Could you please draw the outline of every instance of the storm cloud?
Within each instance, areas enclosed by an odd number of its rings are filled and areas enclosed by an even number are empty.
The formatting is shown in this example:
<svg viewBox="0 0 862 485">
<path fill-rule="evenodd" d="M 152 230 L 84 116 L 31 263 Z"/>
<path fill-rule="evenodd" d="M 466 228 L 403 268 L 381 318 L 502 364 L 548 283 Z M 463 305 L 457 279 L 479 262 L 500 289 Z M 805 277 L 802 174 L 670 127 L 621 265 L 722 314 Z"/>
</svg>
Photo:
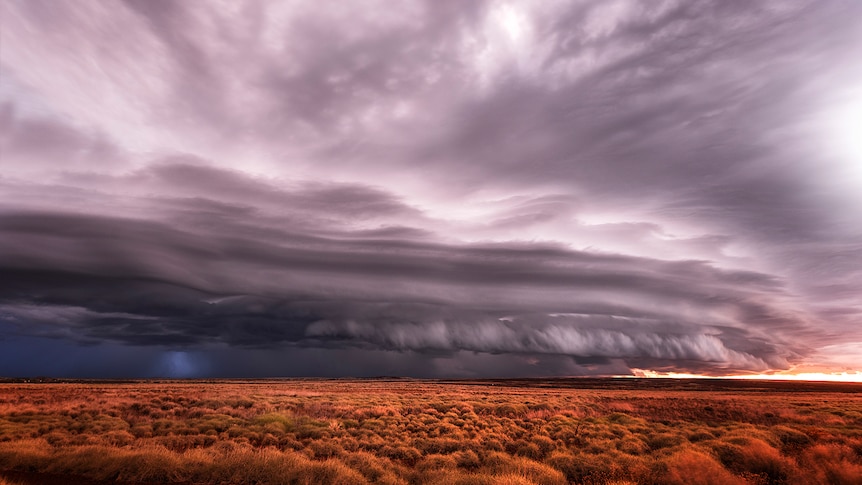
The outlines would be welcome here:
<svg viewBox="0 0 862 485">
<path fill-rule="evenodd" d="M 635 369 L 723 375 L 756 372 L 860 369 L 862 340 L 862 87 L 862 4 L 848 0 L 821 2 L 422 2 L 334 5 L 235 2 L 228 5 L 151 1 L 51 3 L 9 1 L 0 6 L 0 324 L 0 374 L 139 376 L 339 375 L 494 376 L 626 374 Z M 52 363 L 33 355 L 63 354 Z"/>
</svg>

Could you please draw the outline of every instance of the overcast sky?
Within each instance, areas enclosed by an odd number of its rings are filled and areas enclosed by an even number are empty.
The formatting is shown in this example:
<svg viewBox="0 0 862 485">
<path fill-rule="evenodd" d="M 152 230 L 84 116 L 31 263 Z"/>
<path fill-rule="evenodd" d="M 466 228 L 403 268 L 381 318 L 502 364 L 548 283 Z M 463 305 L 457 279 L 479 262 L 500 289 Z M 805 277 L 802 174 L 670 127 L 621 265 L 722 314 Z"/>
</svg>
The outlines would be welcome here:
<svg viewBox="0 0 862 485">
<path fill-rule="evenodd" d="M 0 7 L 0 375 L 105 376 L 352 376 L 391 375 L 464 377 L 631 374 L 633 368 L 718 375 L 789 371 L 862 370 L 862 2 L 854 0 L 800 1 L 475 1 L 237 2 L 7 0 Z"/>
</svg>

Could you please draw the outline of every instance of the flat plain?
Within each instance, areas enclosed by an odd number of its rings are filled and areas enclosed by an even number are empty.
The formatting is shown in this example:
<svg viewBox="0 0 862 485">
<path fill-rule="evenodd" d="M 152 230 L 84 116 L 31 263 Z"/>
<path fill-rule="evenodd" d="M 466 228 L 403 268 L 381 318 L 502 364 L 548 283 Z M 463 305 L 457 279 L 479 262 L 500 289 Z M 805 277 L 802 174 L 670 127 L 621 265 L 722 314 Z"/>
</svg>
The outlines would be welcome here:
<svg viewBox="0 0 862 485">
<path fill-rule="evenodd" d="M 180 483 L 185 484 L 504 484 L 862 484 L 862 384 L 694 379 L 554 379 L 437 381 L 401 379 L 288 379 L 284 380 L 10 381 L 0 383 L 0 485 L 61 484 L 79 485 Z"/>
</svg>

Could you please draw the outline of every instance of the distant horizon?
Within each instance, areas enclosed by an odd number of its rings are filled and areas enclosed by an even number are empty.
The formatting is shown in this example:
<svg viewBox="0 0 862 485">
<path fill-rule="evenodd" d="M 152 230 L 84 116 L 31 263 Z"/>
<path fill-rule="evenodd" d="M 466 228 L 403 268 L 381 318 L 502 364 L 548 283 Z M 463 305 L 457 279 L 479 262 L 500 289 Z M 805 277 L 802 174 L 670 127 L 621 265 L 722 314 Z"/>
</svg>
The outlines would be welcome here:
<svg viewBox="0 0 862 485">
<path fill-rule="evenodd" d="M 267 376 L 167 376 L 122 376 L 110 377 L 88 376 L 50 376 L 46 375 L 16 376 L 0 375 L 0 382 L 11 382 L 36 380 L 55 381 L 102 381 L 107 382 L 130 381 L 195 381 L 218 380 L 234 381 L 277 380 L 385 380 L 389 379 L 400 380 L 435 381 L 549 381 L 573 379 L 590 380 L 641 379 L 647 380 L 658 379 L 682 380 L 757 381 L 776 381 L 785 382 L 862 384 L 862 374 L 807 374 L 802 376 L 793 374 L 731 375 L 722 376 L 679 374 L 671 373 L 652 375 L 588 375 L 504 377 L 421 377 L 406 375 L 350 375 L 328 376 L 303 375 Z"/>
<path fill-rule="evenodd" d="M 134 376 L 403 375 L 453 378 L 630 375 L 752 376 L 862 380 L 862 20 L 862 2 L 850 0 L 776 2 L 515 0 L 368 2 L 181 2 L 134 0 L 29 1 L 0 3 L 0 375 Z"/>
</svg>

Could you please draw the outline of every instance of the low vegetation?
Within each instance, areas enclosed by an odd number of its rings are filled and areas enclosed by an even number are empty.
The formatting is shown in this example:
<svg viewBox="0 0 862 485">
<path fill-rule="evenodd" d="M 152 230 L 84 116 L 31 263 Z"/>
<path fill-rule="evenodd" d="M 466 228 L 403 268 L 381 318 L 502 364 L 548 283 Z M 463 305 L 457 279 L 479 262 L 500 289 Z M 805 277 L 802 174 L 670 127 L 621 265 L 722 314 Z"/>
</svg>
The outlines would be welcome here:
<svg viewBox="0 0 862 485">
<path fill-rule="evenodd" d="M 0 471 L 0 485 L 38 483 L 39 476 L 67 476 L 69 481 L 116 481 L 125 483 L 346 484 L 626 484 L 862 484 L 862 387 L 811 387 L 803 389 L 701 388 L 696 383 L 658 389 L 641 380 L 613 388 L 584 388 L 524 383 L 490 382 L 438 382 L 399 380 L 290 380 L 282 381 L 175 381 L 120 383 L 0 383 Z"/>
</svg>

